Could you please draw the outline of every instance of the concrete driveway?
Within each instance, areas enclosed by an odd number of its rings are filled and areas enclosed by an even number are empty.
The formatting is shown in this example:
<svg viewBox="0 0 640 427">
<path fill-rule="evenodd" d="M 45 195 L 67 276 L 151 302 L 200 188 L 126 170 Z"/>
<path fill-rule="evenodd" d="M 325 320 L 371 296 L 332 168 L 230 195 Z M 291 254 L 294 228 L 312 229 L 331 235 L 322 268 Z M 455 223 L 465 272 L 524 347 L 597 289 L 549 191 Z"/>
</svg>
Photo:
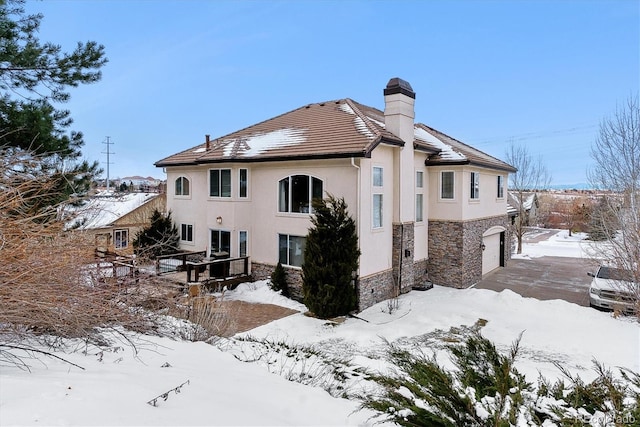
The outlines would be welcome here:
<svg viewBox="0 0 640 427">
<path fill-rule="evenodd" d="M 554 257 L 545 257 L 526 259 L 513 259 L 507 262 L 507 267 L 497 269 L 486 275 L 474 288 L 487 289 L 498 291 L 509 289 L 525 297 L 531 297 L 542 300 L 560 299 L 584 306 L 589 306 L 588 288 L 592 278 L 586 274 L 590 271 L 595 271 L 595 266 L 592 260 L 577 258 Z"/>
</svg>

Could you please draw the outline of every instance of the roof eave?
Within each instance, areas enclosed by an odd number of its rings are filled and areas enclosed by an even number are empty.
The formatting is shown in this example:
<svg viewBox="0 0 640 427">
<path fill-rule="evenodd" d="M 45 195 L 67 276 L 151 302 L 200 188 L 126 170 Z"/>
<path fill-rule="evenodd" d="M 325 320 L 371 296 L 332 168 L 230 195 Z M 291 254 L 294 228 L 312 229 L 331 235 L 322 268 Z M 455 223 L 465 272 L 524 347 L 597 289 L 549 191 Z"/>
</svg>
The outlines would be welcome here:
<svg viewBox="0 0 640 427">
<path fill-rule="evenodd" d="M 267 156 L 253 157 L 229 157 L 214 159 L 205 159 L 194 162 L 185 162 L 162 164 L 158 161 L 155 165 L 159 167 L 197 166 L 209 164 L 232 163 L 259 163 L 285 161 L 311 160 L 326 159 L 335 159 L 357 157 L 370 157 L 370 153 L 363 151 L 358 151 L 356 152 L 332 153 L 327 154 L 325 153 L 316 154 L 294 155 Z"/>
</svg>

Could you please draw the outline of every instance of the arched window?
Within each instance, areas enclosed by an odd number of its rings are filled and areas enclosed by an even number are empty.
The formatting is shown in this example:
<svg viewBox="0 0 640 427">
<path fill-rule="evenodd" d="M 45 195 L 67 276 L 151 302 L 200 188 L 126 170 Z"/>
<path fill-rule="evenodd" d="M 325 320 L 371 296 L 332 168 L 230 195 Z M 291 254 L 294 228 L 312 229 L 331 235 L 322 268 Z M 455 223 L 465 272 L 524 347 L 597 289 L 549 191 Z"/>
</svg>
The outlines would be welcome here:
<svg viewBox="0 0 640 427">
<path fill-rule="evenodd" d="M 185 177 L 180 176 L 182 177 L 177 178 L 175 182 L 175 195 L 182 196 L 188 196 L 189 194 L 189 180 Z"/>
<path fill-rule="evenodd" d="M 316 198 L 322 198 L 323 194 L 323 181 L 314 177 L 306 175 L 294 175 L 285 178 L 279 181 L 279 201 L 278 206 L 279 212 L 306 213 L 312 213 L 312 200 Z"/>
</svg>

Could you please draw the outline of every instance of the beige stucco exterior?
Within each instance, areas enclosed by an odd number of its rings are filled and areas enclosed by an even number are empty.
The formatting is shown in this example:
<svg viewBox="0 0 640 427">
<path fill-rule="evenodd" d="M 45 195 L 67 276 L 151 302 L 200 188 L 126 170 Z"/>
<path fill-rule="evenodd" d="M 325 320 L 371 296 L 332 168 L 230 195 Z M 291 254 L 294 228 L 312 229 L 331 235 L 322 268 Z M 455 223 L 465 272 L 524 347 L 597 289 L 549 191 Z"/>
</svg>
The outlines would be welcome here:
<svg viewBox="0 0 640 427">
<path fill-rule="evenodd" d="M 430 128 L 414 123 L 415 94 L 408 83 L 399 79 L 391 79 L 384 92 L 385 109 L 381 117 L 369 110 L 369 115 L 354 112 L 357 105 L 347 100 L 308 106 L 290 113 L 292 121 L 284 123 L 283 116 L 272 119 L 291 132 L 292 126 L 315 129 L 314 124 L 322 121 L 312 114 L 329 114 L 328 105 L 337 105 L 344 134 L 325 127 L 311 147 L 330 146 L 337 138 L 336 147 L 341 147 L 361 135 L 376 142 L 353 155 L 343 156 L 305 152 L 298 140 L 283 140 L 283 146 L 290 143 L 292 148 L 277 159 L 255 157 L 242 160 L 243 141 L 266 134 L 266 122 L 251 132 L 240 131 L 219 144 L 207 136 L 205 145 L 178 154 L 160 163 L 167 166 L 167 204 L 178 226 L 189 223 L 193 228 L 193 242 L 181 241 L 184 250 L 211 250 L 211 229 L 230 233 L 230 257 L 239 256 L 240 232 L 247 232 L 247 254 L 255 268 L 255 277 L 267 277 L 280 259 L 279 235 L 306 236 L 311 224 L 311 213 L 285 213 L 279 211 L 279 181 L 288 176 L 304 175 L 321 180 L 324 193 L 344 198 L 356 223 L 361 253 L 358 272 L 359 304 L 360 309 L 423 284 L 431 274 L 449 286 L 463 287 L 473 283 L 497 263 L 504 266 L 507 216 L 506 184 L 509 166 Z M 210 169 L 229 169 L 231 173 L 231 197 L 209 197 Z M 441 174 L 444 170 L 454 172 L 453 199 L 441 198 Z M 176 178 L 189 179 L 190 195 L 175 195 Z M 243 168 L 248 172 L 247 197 L 239 196 L 240 172 Z M 471 173 L 478 174 L 478 197 L 471 198 Z M 498 197 L 498 175 L 503 183 L 502 197 Z M 288 266 L 296 275 L 299 284 L 300 267 Z M 415 211 L 420 197 L 422 201 L 422 215 Z M 296 118 L 307 113 L 311 121 L 301 121 Z M 494 245 L 483 255 L 483 244 Z M 349 133 L 351 123 L 355 123 L 356 133 Z M 235 149 L 239 151 L 235 158 L 229 155 Z M 468 157 L 457 150 L 467 151 Z"/>
</svg>

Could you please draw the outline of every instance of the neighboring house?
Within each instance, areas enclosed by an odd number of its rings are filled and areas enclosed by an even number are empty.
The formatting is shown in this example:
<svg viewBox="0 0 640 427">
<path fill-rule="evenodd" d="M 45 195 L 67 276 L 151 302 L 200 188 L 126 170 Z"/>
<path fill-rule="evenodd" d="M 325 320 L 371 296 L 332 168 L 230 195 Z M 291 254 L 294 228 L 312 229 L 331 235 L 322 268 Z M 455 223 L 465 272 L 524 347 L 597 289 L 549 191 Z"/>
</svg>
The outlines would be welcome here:
<svg viewBox="0 0 640 427">
<path fill-rule="evenodd" d="M 150 223 L 151 216 L 155 209 L 161 212 L 166 212 L 166 196 L 153 193 L 119 193 L 105 192 L 92 197 L 84 204 L 72 212 L 73 218 L 68 224 L 68 229 L 81 230 L 95 236 L 96 249 L 101 252 L 109 252 L 121 255 L 128 255 L 133 253 L 133 242 L 137 233 Z"/>
<path fill-rule="evenodd" d="M 114 183 L 118 186 L 124 184 L 131 188 L 128 190 L 137 190 L 147 192 L 153 192 L 157 191 L 159 187 L 163 182 L 162 180 L 151 177 L 133 176 L 127 176 L 129 177 L 119 178 L 114 180 Z"/>
<path fill-rule="evenodd" d="M 410 290 L 428 280 L 440 285 L 466 287 L 478 282 L 484 274 L 505 264 L 511 255 L 503 242 L 510 242 L 506 187 L 508 173 L 516 171 L 513 167 L 414 120 L 415 93 L 406 81 L 394 77 L 384 90 L 385 110 L 381 111 L 347 99 L 311 104 L 216 139 L 205 138 L 205 142 L 156 162 L 156 166 L 167 169 L 167 204 L 180 231 L 182 249 L 229 252 L 232 257 L 248 255 L 251 259 L 251 272 L 255 279 L 268 278 L 278 261 L 289 269 L 290 285 L 300 297 L 302 263 L 306 236 L 311 223 L 311 200 L 329 193 L 344 198 L 357 224 L 361 254 L 357 282 L 360 309 Z"/>
<path fill-rule="evenodd" d="M 515 212 L 514 221 L 522 221 L 523 225 L 527 226 L 531 225 L 531 221 L 535 221 L 539 204 L 537 193 L 530 193 L 526 192 L 522 193 L 523 204 L 522 202 L 522 212 L 524 214 L 520 218 L 520 197 L 518 192 L 509 191 L 508 196 L 509 212 Z"/>
</svg>

